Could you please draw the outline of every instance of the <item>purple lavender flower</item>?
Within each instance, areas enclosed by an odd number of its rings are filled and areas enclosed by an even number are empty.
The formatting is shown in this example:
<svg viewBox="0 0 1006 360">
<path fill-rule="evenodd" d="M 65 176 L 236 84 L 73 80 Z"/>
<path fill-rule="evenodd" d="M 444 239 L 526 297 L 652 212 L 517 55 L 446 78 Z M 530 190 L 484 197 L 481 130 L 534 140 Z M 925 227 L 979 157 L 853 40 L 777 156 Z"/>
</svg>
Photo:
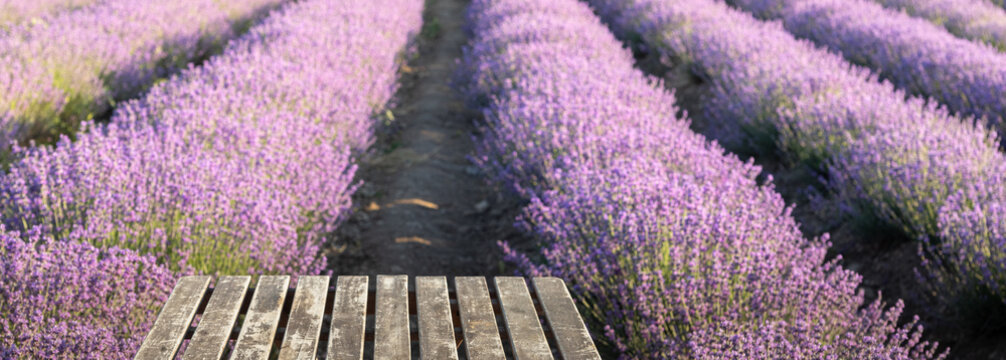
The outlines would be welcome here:
<svg viewBox="0 0 1006 360">
<path fill-rule="evenodd" d="M 4 222 L 14 229 L 25 230 L 37 227 L 61 240 L 84 240 L 103 246 L 114 245 L 156 255 L 173 270 L 230 273 L 262 272 L 315 273 L 325 266 L 318 252 L 322 235 L 331 231 L 347 209 L 353 189 L 350 149 L 364 150 L 372 139 L 373 113 L 389 100 L 395 89 L 397 57 L 420 24 L 420 4 L 414 0 L 394 2 L 403 12 L 380 12 L 375 5 L 363 7 L 334 4 L 321 0 L 301 3 L 278 12 L 228 48 L 223 55 L 153 88 L 145 98 L 122 105 L 109 126 L 88 127 L 74 142 L 66 139 L 54 148 L 27 149 L 2 181 Z"/>
<path fill-rule="evenodd" d="M 37 0 L 33 1 L 11 0 L 0 0 L 0 29 L 12 24 L 16 24 L 22 21 L 27 21 L 38 22 L 45 21 L 39 18 L 46 15 L 63 11 L 67 11 L 92 4 L 99 0 Z"/>
<path fill-rule="evenodd" d="M 799 37 L 806 38 L 840 53 L 851 62 L 879 72 L 880 76 L 913 95 L 930 96 L 946 106 L 957 115 L 979 117 L 1002 134 L 1006 134 L 1006 106 L 1001 95 L 1006 92 L 1006 56 L 990 46 L 957 38 L 944 29 L 925 20 L 913 18 L 909 15 L 888 9 L 868 0 L 731 0 L 730 3 L 752 12 L 763 19 L 781 19 L 786 29 Z M 953 7 L 960 7 L 955 1 Z"/>
<path fill-rule="evenodd" d="M 990 218 L 991 210 L 1006 202 L 1006 159 L 998 149 L 996 136 L 982 127 L 952 116 L 935 105 L 894 90 L 890 83 L 878 82 L 864 69 L 852 67 L 836 55 L 817 49 L 807 42 L 796 40 L 777 23 L 763 23 L 713 0 L 638 0 L 630 2 L 597 0 L 598 7 L 624 31 L 637 31 L 648 45 L 668 57 L 684 60 L 711 83 L 711 94 L 703 104 L 707 117 L 727 132 L 753 128 L 774 135 L 780 151 L 792 160 L 804 162 L 827 172 L 829 187 L 853 215 L 875 217 L 903 230 L 909 236 L 938 243 L 943 237 L 952 246 L 933 249 L 934 261 L 947 261 L 952 265 L 941 268 L 968 269 L 959 273 L 965 281 L 944 288 L 944 293 L 967 292 L 973 287 L 1001 288 L 984 279 L 1006 279 L 1006 264 L 998 260 L 1001 256 L 983 257 L 962 254 L 977 254 L 1000 242 L 1006 223 Z M 989 230 L 974 231 L 967 228 L 982 223 Z M 781 11 L 765 1 L 763 11 Z M 1006 291 L 995 294 L 1006 302 Z M 964 265 L 976 261 L 980 266 Z"/>
<path fill-rule="evenodd" d="M 984 191 L 987 197 L 984 201 L 976 201 L 961 192 L 950 197 L 939 214 L 939 237 L 927 238 L 921 250 L 923 256 L 933 254 L 937 256 L 928 256 L 919 272 L 920 278 L 928 283 L 929 294 L 939 300 L 952 304 L 969 304 L 965 306 L 1006 302 L 1006 226 L 1006 196 L 1006 187 L 986 181 L 975 184 L 976 191 Z"/>
<path fill-rule="evenodd" d="M 77 251 L 77 247 L 138 258 L 173 275 L 192 273 L 217 274 L 317 274 L 327 265 L 320 248 L 325 237 L 346 214 L 355 187 L 352 153 L 365 150 L 373 139 L 374 113 L 383 109 L 397 89 L 397 68 L 412 36 L 420 31 L 422 0 L 382 0 L 363 4 L 332 0 L 308 0 L 285 5 L 200 68 L 191 68 L 151 89 L 144 98 L 120 105 L 108 125 L 86 123 L 74 142 L 65 137 L 54 147 L 15 148 L 19 158 L 0 180 L 0 220 L 12 231 L 9 242 L 47 243 Z M 11 344 L 12 354 L 25 357 L 44 356 L 51 349 L 68 349 L 85 358 L 129 358 L 153 318 L 128 318 L 110 310 L 86 312 L 95 305 L 86 297 L 59 297 L 59 303 L 84 313 L 74 318 L 25 307 L 34 317 L 31 322 L 18 323 L 18 332 L 29 338 Z M 99 346 L 64 344 L 58 335 L 76 331 L 104 342 Z M 29 284 L 27 274 L 0 282 L 0 291 L 17 292 Z M 156 308 L 163 299 L 142 297 L 130 303 L 130 310 Z M 60 279 L 52 265 L 31 276 Z M 49 325 L 70 329 L 51 337 L 43 336 Z M 151 286 L 170 287 L 174 279 L 157 277 Z M 17 318 L 0 316 L 0 329 L 7 329 Z M 97 273 L 86 276 L 117 276 L 118 272 Z M 96 326 L 84 332 L 77 323 Z M 67 260 L 64 266 L 86 267 Z"/>
<path fill-rule="evenodd" d="M 19 234 L 0 229 L 0 358 L 9 359 L 53 358 L 70 357 L 93 359 L 104 358 L 125 358 L 137 348 L 156 317 L 159 306 L 171 291 L 173 276 L 167 269 L 155 263 L 153 257 L 139 255 L 133 251 L 116 248 L 100 249 L 86 243 L 58 241 L 36 234 Z"/>
<path fill-rule="evenodd" d="M 913 16 L 923 18 L 942 26 L 955 35 L 963 38 L 986 43 L 997 48 L 1001 51 L 1006 51 L 1006 10 L 986 0 L 873 0 L 886 7 L 902 10 Z"/>
<path fill-rule="evenodd" d="M 207 56 L 237 34 L 236 30 L 260 13 L 277 6 L 283 0 L 260 0 L 229 2 L 208 0 L 158 1 L 104 0 L 92 5 L 39 20 L 13 26 L 0 37 L 0 147 L 5 148 L 15 141 L 39 140 L 53 142 L 62 134 L 73 134 L 81 122 L 108 111 L 114 103 L 136 96 L 157 79 L 165 78 L 191 61 Z"/>
<path fill-rule="evenodd" d="M 827 241 L 804 239 L 783 200 L 769 184 L 761 185 L 756 179 L 760 169 L 733 156 L 689 129 L 687 121 L 675 118 L 674 97 L 633 67 L 633 58 L 584 5 L 573 0 L 474 0 L 469 15 L 472 43 L 466 53 L 460 83 L 472 104 L 482 108 L 486 118 L 475 159 L 487 172 L 531 201 L 518 223 L 541 241 L 540 254 L 526 255 L 501 244 L 509 260 L 518 264 L 524 274 L 564 277 L 582 306 L 584 316 L 602 330 L 603 340 L 623 358 L 733 358 L 775 354 L 790 358 L 935 358 L 934 345 L 918 341 L 922 331 L 913 324 L 897 327 L 901 306 L 884 311 L 879 302 L 859 310 L 864 298 L 855 292 L 860 276 L 824 259 Z"/>
</svg>

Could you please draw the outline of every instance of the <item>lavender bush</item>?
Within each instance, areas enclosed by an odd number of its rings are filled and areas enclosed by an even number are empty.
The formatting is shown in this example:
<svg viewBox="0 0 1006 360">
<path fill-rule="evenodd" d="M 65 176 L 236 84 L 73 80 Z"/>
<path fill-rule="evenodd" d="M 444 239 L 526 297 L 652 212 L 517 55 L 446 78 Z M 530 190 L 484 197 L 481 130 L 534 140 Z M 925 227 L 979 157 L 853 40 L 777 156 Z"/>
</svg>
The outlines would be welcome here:
<svg viewBox="0 0 1006 360">
<path fill-rule="evenodd" d="M 475 0 L 468 12 L 473 41 L 464 58 L 461 84 L 473 104 L 483 108 L 486 120 L 475 159 L 488 173 L 530 199 L 520 224 L 542 241 L 540 254 L 524 255 L 502 244 L 508 258 L 529 275 L 551 275 L 564 277 L 583 306 L 584 317 L 603 328 L 604 340 L 623 358 L 691 358 L 714 359 L 757 358 L 934 358 L 934 346 L 919 340 L 922 331 L 912 323 L 898 328 L 900 305 L 884 312 L 879 301 L 859 311 L 864 298 L 855 292 L 860 276 L 825 260 L 826 240 L 804 240 L 781 197 L 769 186 L 755 181 L 760 169 L 731 155 L 688 129 L 688 121 L 675 118 L 674 97 L 633 67 L 633 58 L 584 5 L 572 0 Z"/>
<path fill-rule="evenodd" d="M 0 0 L 0 28 L 23 21 L 44 21 L 38 18 L 48 14 L 53 13 L 70 10 L 89 5 L 96 2 L 98 0 L 36 0 L 32 1 L 14 0 Z"/>
<path fill-rule="evenodd" d="M 157 316 L 157 311 L 171 290 L 173 275 L 165 268 L 155 263 L 152 257 L 139 255 L 132 251 L 115 248 L 101 249 L 85 243 L 56 241 L 36 234 L 19 234 L 0 229 L 0 355 L 3 359 L 74 358 L 121 358 L 134 351 Z"/>
<path fill-rule="evenodd" d="M 380 12 L 377 5 L 363 7 L 337 4 L 319 0 L 292 5 L 254 28 L 221 55 L 154 88 L 145 98 L 122 105 L 107 127 L 90 127 L 74 142 L 64 139 L 54 148 L 27 149 L 2 181 L 3 219 L 9 227 L 22 231 L 38 227 L 58 240 L 84 240 L 103 247 L 114 245 L 156 255 L 175 271 L 235 273 L 257 272 L 314 273 L 323 268 L 323 258 L 318 256 L 319 236 L 333 229 L 349 204 L 355 166 L 351 164 L 349 145 L 360 150 L 369 145 L 373 123 L 370 115 L 387 102 L 395 90 L 398 56 L 421 21 L 419 1 L 389 0 L 403 12 Z"/>
<path fill-rule="evenodd" d="M 956 36 L 986 43 L 997 48 L 1001 51 L 1006 51 L 1006 10 L 986 0 L 873 0 L 886 7 L 901 10 L 913 16 L 926 19 L 945 28 Z"/>
<path fill-rule="evenodd" d="M 981 118 L 1002 134 L 1006 131 L 1006 106 L 1001 95 L 1006 92 L 1006 55 L 989 46 L 957 38 L 936 25 L 881 6 L 868 0 L 729 0 L 731 4 L 748 10 L 760 17 L 770 19 L 781 19 L 786 29 L 799 37 L 806 38 L 841 53 L 851 62 L 878 71 L 883 78 L 912 94 L 930 96 L 944 104 L 954 113 Z"/>
<path fill-rule="evenodd" d="M 981 327 L 998 328 L 1006 300 L 1006 252 L 1006 203 L 1000 199 L 1006 198 L 1006 187 L 994 187 L 987 182 L 979 185 L 994 195 L 995 200 L 984 203 L 976 203 L 964 196 L 952 196 L 947 202 L 946 209 L 940 212 L 939 224 L 941 232 L 938 239 L 927 239 L 923 250 L 938 255 L 925 258 L 919 276 L 927 282 L 927 290 L 934 296 L 943 298 L 957 306 L 953 308 L 959 316 L 972 321 Z"/>
<path fill-rule="evenodd" d="M 382 0 L 364 4 L 332 0 L 311 0 L 288 4 L 231 44 L 223 54 L 154 87 L 146 97 L 120 106 L 108 125 L 87 124 L 75 142 L 65 137 L 54 147 L 15 148 L 20 158 L 0 181 L 0 217 L 9 230 L 20 232 L 26 242 L 39 242 L 24 234 L 35 234 L 49 242 L 133 254 L 170 270 L 173 275 L 192 273 L 217 274 L 277 273 L 316 274 L 326 267 L 321 242 L 345 214 L 354 187 L 352 153 L 366 148 L 373 139 L 374 114 L 386 105 L 396 90 L 397 68 L 413 34 L 419 33 L 422 0 Z M 18 338 L 33 339 L 32 348 L 60 348 L 59 337 L 48 337 L 43 322 L 72 325 L 69 318 L 44 313 L 20 329 Z M 131 355 L 136 341 L 126 340 L 119 345 L 84 350 L 94 358 L 123 358 Z M 81 314 L 80 322 L 119 324 L 130 320 L 95 311 Z M 129 324 L 130 334 L 145 334 L 149 321 L 140 319 Z M 95 306 L 85 298 L 60 300 L 84 310 Z M 0 291 L 18 291 L 21 280 L 0 283 Z M 123 336 L 112 329 L 95 328 L 95 336 Z M 143 297 L 136 306 L 157 306 L 161 303 Z M 13 318 L 0 317 L 0 329 L 11 327 Z M 158 279 L 157 286 L 171 286 L 172 278 Z M 19 350 L 18 354 L 35 354 L 35 350 Z M 26 349 L 20 339 L 13 347 Z M 38 276 L 57 276 L 44 271 Z"/>
<path fill-rule="evenodd" d="M 877 218 L 931 244 L 945 238 L 950 247 L 930 249 L 931 253 L 954 264 L 937 272 L 950 271 L 961 281 L 943 288 L 937 296 L 949 298 L 978 289 L 1001 289 L 1006 267 L 992 256 L 968 259 L 983 264 L 975 267 L 956 260 L 962 254 L 977 253 L 1002 242 L 1003 223 L 991 218 L 989 212 L 1005 202 L 1006 160 L 998 150 L 996 135 L 953 116 L 917 98 L 907 98 L 888 83 L 878 82 L 863 69 L 850 66 L 834 55 L 792 38 L 779 24 L 760 22 L 721 3 L 707 0 L 639 0 L 631 2 L 596 0 L 597 7 L 623 31 L 636 30 L 645 42 L 666 56 L 685 61 L 712 85 L 703 107 L 707 117 L 728 132 L 748 128 L 762 129 L 761 134 L 774 134 L 779 148 L 788 158 L 817 166 L 828 174 L 827 183 L 852 215 Z M 986 224 L 988 230 L 969 233 L 968 226 Z M 995 290 L 995 296 L 1006 300 L 1006 291 Z"/>
<path fill-rule="evenodd" d="M 5 148 L 15 141 L 37 140 L 53 142 L 61 133 L 73 134 L 79 123 L 107 111 L 117 102 L 136 96 L 157 79 L 166 77 L 191 61 L 207 56 L 237 34 L 251 19 L 279 4 L 282 0 L 259 0 L 226 2 L 211 0 L 158 1 L 105 0 L 94 5 L 48 17 L 36 23 L 26 23 L 14 26 L 0 38 L 0 147 Z"/>
</svg>

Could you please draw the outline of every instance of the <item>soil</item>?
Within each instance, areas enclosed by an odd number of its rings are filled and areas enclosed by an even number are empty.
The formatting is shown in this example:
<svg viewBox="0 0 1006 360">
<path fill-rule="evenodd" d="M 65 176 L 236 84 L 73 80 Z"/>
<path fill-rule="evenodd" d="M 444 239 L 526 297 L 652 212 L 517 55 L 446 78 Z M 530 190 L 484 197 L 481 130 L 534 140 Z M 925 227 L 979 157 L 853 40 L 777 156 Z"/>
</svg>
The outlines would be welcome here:
<svg viewBox="0 0 1006 360">
<path fill-rule="evenodd" d="M 836 200 L 829 198 L 819 179 L 822 175 L 805 166 L 787 163 L 775 150 L 735 144 L 716 131 L 718 124 L 712 124 L 703 114 L 703 99 L 710 89 L 688 66 L 672 59 L 660 60 L 657 56 L 636 50 L 637 66 L 646 73 L 662 79 L 666 88 L 675 92 L 677 104 L 692 123 L 692 129 L 715 141 L 721 141 L 725 148 L 745 160 L 750 159 L 763 168 L 763 177 L 771 175 L 777 192 L 794 208 L 793 214 L 806 238 L 813 238 L 829 234 L 832 245 L 829 253 L 830 257 L 841 256 L 843 266 L 864 276 L 860 288 L 868 303 L 879 299 L 889 305 L 901 298 L 906 306 L 901 321 L 909 321 L 913 314 L 918 314 L 925 329 L 925 340 L 940 342 L 942 348 L 950 347 L 949 358 L 971 360 L 1006 359 L 1006 334 L 1002 330 L 988 331 L 977 330 L 968 320 L 955 317 L 946 309 L 933 304 L 923 292 L 914 270 L 920 265 L 917 242 L 895 231 L 862 219 L 851 218 L 839 212 Z"/>
<path fill-rule="evenodd" d="M 474 149 L 473 135 L 480 115 L 467 109 L 457 92 L 449 84 L 468 37 L 462 27 L 467 0 L 427 0 L 424 16 L 424 28 L 418 39 L 419 51 L 402 69 L 402 86 L 396 96 L 398 106 L 392 109 L 393 123 L 381 130 L 372 153 L 361 161 L 357 177 L 363 184 L 354 197 L 353 213 L 329 244 L 330 269 L 337 274 L 475 275 L 490 276 L 501 273 L 504 269 L 497 241 L 519 237 L 513 225 L 519 203 L 491 185 L 468 158 Z"/>
</svg>

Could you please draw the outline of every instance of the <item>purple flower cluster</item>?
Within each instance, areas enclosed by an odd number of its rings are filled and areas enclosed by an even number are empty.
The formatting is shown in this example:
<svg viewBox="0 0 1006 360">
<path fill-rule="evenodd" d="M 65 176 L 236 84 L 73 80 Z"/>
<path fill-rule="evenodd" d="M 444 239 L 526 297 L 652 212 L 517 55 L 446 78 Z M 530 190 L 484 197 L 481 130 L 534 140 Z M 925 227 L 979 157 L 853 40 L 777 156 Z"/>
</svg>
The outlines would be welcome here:
<svg viewBox="0 0 1006 360">
<path fill-rule="evenodd" d="M 0 0 L 0 29 L 6 28 L 5 26 L 18 23 L 22 21 L 43 21 L 39 17 L 52 13 L 57 13 L 61 11 L 65 11 L 89 5 L 98 0 L 36 0 L 32 1 L 14 0 Z"/>
<path fill-rule="evenodd" d="M 921 331 L 914 322 L 899 328 L 900 305 L 885 311 L 879 301 L 860 310 L 864 298 L 856 292 L 860 276 L 826 260 L 827 241 L 804 239 L 783 200 L 770 185 L 760 185 L 756 179 L 760 169 L 733 156 L 689 129 L 687 121 L 675 118 L 674 97 L 633 67 L 633 58 L 584 4 L 571 0 L 475 0 L 468 13 L 473 42 L 464 56 L 461 85 L 472 103 L 484 109 L 483 137 L 477 141 L 476 161 L 497 179 L 531 200 L 519 223 L 541 240 L 539 254 L 528 256 L 502 244 L 509 260 L 517 263 L 526 275 L 551 275 L 566 278 L 589 321 L 603 327 L 604 340 L 623 358 L 689 358 L 712 359 L 761 358 L 867 358 L 916 359 L 937 357 L 934 345 L 920 341 Z"/>
<path fill-rule="evenodd" d="M 23 235 L 0 229 L 0 358 L 8 359 L 99 358 L 123 358 L 135 350 L 156 317 L 158 308 L 171 290 L 173 275 L 165 268 L 156 264 L 153 258 L 117 248 L 101 249 L 85 243 L 56 241 L 46 237 Z"/>
<path fill-rule="evenodd" d="M 740 129 L 761 129 L 760 134 L 773 133 L 781 151 L 791 159 L 821 167 L 828 175 L 827 183 L 853 215 L 879 218 L 913 236 L 946 245 L 932 249 L 938 260 L 952 264 L 943 268 L 959 274 L 959 283 L 943 288 L 943 295 L 993 288 L 996 296 L 1006 301 L 1006 255 L 988 249 L 1006 246 L 1006 224 L 997 217 L 1006 201 L 1006 158 L 998 151 L 996 134 L 952 116 L 919 98 L 907 98 L 888 83 L 876 81 L 866 70 L 850 66 L 838 56 L 815 48 L 811 43 L 794 39 L 777 23 L 762 23 L 719 2 L 708 0 L 654 0 L 614 1 L 596 0 L 599 9 L 616 23 L 617 29 L 638 31 L 645 42 L 666 56 L 690 62 L 693 69 L 711 83 L 711 91 L 703 105 L 707 118 L 731 132 Z"/>
<path fill-rule="evenodd" d="M 987 45 L 957 38 L 939 26 L 894 10 L 886 9 L 870 0 L 731 0 L 727 2 L 767 19 L 781 19 L 786 29 L 800 38 L 806 38 L 840 53 L 851 62 L 879 72 L 880 76 L 912 94 L 929 96 L 944 104 L 954 113 L 983 119 L 1002 134 L 1006 134 L 1006 102 L 1002 101 L 1002 94 L 1006 93 L 1006 55 Z M 959 1 L 949 7 L 959 7 Z"/>
<path fill-rule="evenodd" d="M 938 25 L 944 26 L 950 32 L 960 37 L 986 43 L 997 48 L 1001 51 L 1006 51 L 1006 10 L 986 0 L 873 0 L 886 7 L 901 10 L 913 16 L 926 19 Z"/>
<path fill-rule="evenodd" d="M 396 88 L 398 58 L 421 23 L 419 0 L 384 0 L 402 11 L 380 11 L 380 4 L 361 6 L 318 0 L 283 8 L 234 43 L 222 55 L 153 88 L 145 98 L 127 103 L 117 110 L 109 126 L 89 126 L 75 141 L 63 140 L 54 148 L 28 148 L 0 182 L 3 222 L 10 228 L 23 231 L 38 227 L 58 240 L 85 240 L 101 247 L 118 246 L 156 255 L 173 270 L 230 273 L 262 272 L 313 273 L 323 268 L 323 257 L 319 257 L 320 236 L 332 230 L 349 204 L 355 166 L 350 162 L 351 149 L 366 149 L 372 138 L 373 114 L 390 99 Z"/>
<path fill-rule="evenodd" d="M 16 25 L 0 36 L 0 147 L 6 148 L 13 142 L 31 140 L 51 141 L 61 134 L 74 133 L 79 123 L 109 110 L 115 102 L 136 96 L 157 79 L 166 77 L 192 60 L 201 58 L 220 48 L 254 17 L 278 5 L 282 0 L 223 1 L 209 0 L 154 1 L 105 0 L 91 6 Z"/>
<path fill-rule="evenodd" d="M 316 274 L 326 267 L 321 242 L 345 214 L 354 188 L 352 154 L 369 146 L 377 120 L 375 116 L 390 100 L 397 88 L 397 69 L 413 35 L 419 32 L 423 4 L 422 0 L 384 0 L 361 3 L 332 0 L 310 0 L 292 3 L 275 12 L 229 46 L 223 54 L 155 86 L 145 97 L 119 106 L 109 125 L 87 124 L 75 142 L 65 137 L 54 147 L 15 148 L 19 158 L 0 181 L 0 218 L 8 230 L 37 235 L 57 247 L 90 249 L 139 259 L 168 269 L 174 275 L 190 273 L 221 274 L 273 273 Z M 17 328 L 20 335 L 4 347 L 28 354 L 64 347 L 59 337 L 47 337 L 47 322 L 70 327 L 72 318 L 56 316 L 47 302 L 21 304 L 33 319 Z M 95 308 L 93 298 L 55 298 L 68 309 L 80 309 L 80 322 L 90 324 L 119 324 L 129 330 L 95 327 L 96 337 L 144 335 L 149 317 L 128 317 Z M 120 358 L 130 356 L 136 341 L 92 349 L 95 358 Z M 120 275 L 66 260 L 66 267 L 78 267 L 82 278 Z M 0 282 L 0 291 L 16 292 L 30 283 L 25 274 Z M 160 302 L 144 297 L 130 304 L 135 309 L 159 306 Z M 16 318 L 0 315 L 0 329 L 11 328 Z M 57 278 L 52 266 L 38 269 L 39 277 Z M 156 286 L 171 286 L 171 277 L 156 277 Z M 41 241 L 21 234 L 25 245 Z M 59 295 L 40 290 L 39 297 Z M 4 257 L 0 264 L 17 263 Z M 111 351 L 115 346 L 128 351 Z"/>
<path fill-rule="evenodd" d="M 1006 200 L 1006 186 L 993 187 L 985 183 L 979 184 L 996 200 L 985 203 L 978 203 L 958 193 L 947 200 L 946 210 L 940 212 L 939 223 L 940 231 L 939 238 L 927 241 L 925 250 L 941 255 L 924 261 L 924 271 L 920 273 L 924 279 L 929 281 L 931 294 L 939 298 L 945 298 L 949 301 L 977 304 L 1000 303 L 1006 302 L 1006 237 Z M 957 289 L 948 294 L 946 289 Z"/>
</svg>

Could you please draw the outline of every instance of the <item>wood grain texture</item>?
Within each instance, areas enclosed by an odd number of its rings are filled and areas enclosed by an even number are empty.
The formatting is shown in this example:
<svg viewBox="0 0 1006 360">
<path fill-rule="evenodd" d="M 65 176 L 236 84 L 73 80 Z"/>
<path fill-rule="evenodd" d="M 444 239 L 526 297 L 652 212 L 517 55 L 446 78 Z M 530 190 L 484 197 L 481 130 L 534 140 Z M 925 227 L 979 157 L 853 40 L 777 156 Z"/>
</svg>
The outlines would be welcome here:
<svg viewBox="0 0 1006 360">
<path fill-rule="evenodd" d="M 456 360 L 462 355 L 469 359 L 505 359 L 507 355 L 501 340 L 501 324 L 505 329 L 513 358 L 517 360 L 585 359 L 596 360 L 600 356 L 567 288 L 561 279 L 550 277 L 533 278 L 534 298 L 523 277 L 497 277 L 493 282 L 503 319 L 498 319 L 485 277 L 458 277 L 454 279 L 457 299 L 457 313 L 453 314 L 447 278 L 440 276 L 420 276 L 415 279 L 415 307 L 420 358 Z M 408 276 L 377 275 L 375 299 L 369 299 L 369 276 L 341 276 L 337 278 L 333 309 L 325 309 L 331 278 L 327 276 L 302 276 L 291 299 L 288 299 L 290 276 L 261 276 L 244 316 L 230 359 L 316 359 L 326 310 L 331 310 L 331 326 L 328 339 L 328 360 L 362 360 L 367 326 L 368 301 L 374 301 L 374 359 L 412 359 Z M 207 276 L 188 276 L 180 279 L 165 304 L 156 322 L 136 355 L 135 359 L 174 359 L 196 313 L 205 305 L 200 322 L 184 354 L 179 354 L 182 359 L 221 359 L 224 354 L 245 300 L 251 278 L 247 276 L 228 276 L 219 278 L 211 296 L 205 292 L 212 279 Z M 453 316 L 459 316 L 466 353 L 458 354 Z M 276 336 L 281 319 L 288 325 L 281 341 Z M 544 327 L 538 311 L 544 312 Z M 559 349 L 550 349 L 549 341 Z"/>
<path fill-rule="evenodd" d="M 411 359 L 411 354 L 408 297 L 408 277 L 404 275 L 378 275 L 375 314 L 375 321 L 374 360 L 390 360 Z"/>
<path fill-rule="evenodd" d="M 421 359 L 435 360 L 440 359 L 458 359 L 454 333 L 454 326 L 452 321 L 447 281 L 445 276 L 420 276 L 415 278 L 416 284 L 416 301 L 419 335 L 420 355 Z"/>
<path fill-rule="evenodd" d="M 230 359 L 237 360 L 251 360 L 255 359 L 268 360 L 271 351 L 290 281 L 290 276 L 261 276 L 255 291 L 232 354 Z"/>
<path fill-rule="evenodd" d="M 567 360 L 600 359 L 600 356 L 581 317 L 577 310 L 564 282 L 560 279 L 552 277 L 535 277 L 532 281 L 540 303 L 544 311 L 549 325 L 556 339 L 562 357 Z"/>
<path fill-rule="evenodd" d="M 455 283 L 459 310 L 468 358 L 472 360 L 493 359 L 504 359 L 505 355 L 502 345 L 497 324 L 487 286 L 484 277 L 455 277 Z"/>
<path fill-rule="evenodd" d="M 251 280 L 251 276 L 225 276 L 218 279 L 212 295 L 203 314 L 198 326 L 183 356 L 183 360 L 218 360 L 222 358 L 227 342 L 234 327 Z"/>
<path fill-rule="evenodd" d="M 328 349 L 328 360 L 361 360 L 363 356 L 369 277 L 365 276 L 338 276 L 337 282 Z"/>
<path fill-rule="evenodd" d="M 552 354 L 524 278 L 520 277 L 496 277 L 494 280 L 510 341 L 516 360 L 553 360 Z"/>
<path fill-rule="evenodd" d="M 320 337 L 330 278 L 329 276 L 299 276 L 295 293 L 279 355 L 279 360 L 314 359 L 317 355 L 319 337 Z"/>
<path fill-rule="evenodd" d="M 186 276 L 179 279 L 150 331 L 136 354 L 135 359 L 151 360 L 156 359 L 164 359 L 169 360 L 174 358 L 186 332 L 191 324 L 211 280 L 211 276 Z"/>
</svg>

